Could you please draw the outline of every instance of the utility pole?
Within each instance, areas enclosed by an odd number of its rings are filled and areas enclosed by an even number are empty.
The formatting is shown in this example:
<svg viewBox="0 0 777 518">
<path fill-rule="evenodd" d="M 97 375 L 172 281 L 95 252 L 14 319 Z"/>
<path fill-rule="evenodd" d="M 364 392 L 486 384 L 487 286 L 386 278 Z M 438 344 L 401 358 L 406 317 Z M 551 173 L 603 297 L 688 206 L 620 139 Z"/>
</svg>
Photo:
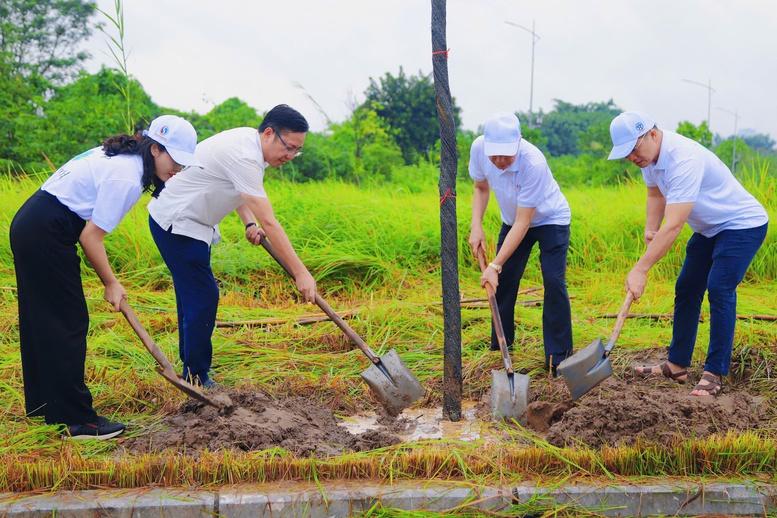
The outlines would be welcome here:
<svg viewBox="0 0 777 518">
<path fill-rule="evenodd" d="M 711 112 L 711 96 L 714 91 L 711 86 L 711 79 L 708 79 L 708 84 L 704 84 L 693 80 L 683 79 L 683 81 L 703 87 L 708 90 L 708 109 L 707 120 L 708 128 L 711 132 L 711 124 L 710 120 Z"/>
<path fill-rule="evenodd" d="M 534 128 L 533 105 L 533 91 L 534 73 L 535 51 L 535 44 L 540 38 L 535 31 L 535 21 L 533 20 L 531 29 L 509 21 L 505 21 L 506 24 L 522 29 L 528 32 L 532 35 L 532 47 L 531 70 L 530 95 L 529 114 L 529 119 L 528 124 L 529 128 Z"/>
<path fill-rule="evenodd" d="M 717 108 L 720 110 L 734 115 L 734 138 L 732 156 L 732 163 L 731 167 L 732 173 L 736 173 L 736 166 L 737 162 L 736 155 L 736 146 L 738 134 L 738 127 L 737 125 L 739 116 L 738 115 L 738 110 L 732 111 L 719 107 Z"/>
</svg>

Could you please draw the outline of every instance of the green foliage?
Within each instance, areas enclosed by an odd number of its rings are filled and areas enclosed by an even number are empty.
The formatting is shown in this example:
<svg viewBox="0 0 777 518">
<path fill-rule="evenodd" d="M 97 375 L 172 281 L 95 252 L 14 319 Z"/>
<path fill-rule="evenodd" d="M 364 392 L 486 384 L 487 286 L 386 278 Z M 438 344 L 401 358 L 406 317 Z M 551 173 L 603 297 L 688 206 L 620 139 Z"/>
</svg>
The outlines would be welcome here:
<svg viewBox="0 0 777 518">
<path fill-rule="evenodd" d="M 737 174 L 740 163 L 750 162 L 755 159 L 756 155 L 748 145 L 743 140 L 730 138 L 719 143 L 714 152 L 723 162 L 727 164 L 734 174 Z"/>
<path fill-rule="evenodd" d="M 600 103 L 589 103 L 582 105 L 576 105 L 555 99 L 554 110 L 547 114 L 540 114 L 537 119 L 542 136 L 547 138 L 547 145 L 535 144 L 551 156 L 578 155 L 582 152 L 604 154 L 603 150 L 610 148 L 609 124 L 621 111 L 612 100 Z"/>
<path fill-rule="evenodd" d="M 194 113 L 180 114 L 194 125 L 198 133 L 198 139 L 201 141 L 217 133 L 230 129 L 238 127 L 250 127 L 257 128 L 261 124 L 262 118 L 257 112 L 257 110 L 238 98 L 233 97 L 216 106 L 203 116 Z M 304 150 L 308 151 L 306 145 Z"/>
<path fill-rule="evenodd" d="M 0 58 L 10 65 L 10 75 L 28 78 L 42 78 L 37 93 L 42 93 L 49 84 L 61 84 L 76 75 L 80 70 L 81 64 L 89 57 L 89 53 L 77 51 L 80 44 L 90 36 L 92 24 L 89 18 L 96 13 L 96 2 L 80 0 L 3 0 L 0 4 Z"/>
<path fill-rule="evenodd" d="M 676 132 L 693 140 L 710 149 L 712 148 L 713 138 L 713 134 L 709 129 L 707 121 L 702 121 L 700 125 L 696 126 L 688 121 L 684 121 L 679 124 Z"/>
<path fill-rule="evenodd" d="M 393 139 L 386 122 L 374 111 L 362 105 L 354 111 L 350 118 L 341 124 L 330 124 L 328 136 L 309 134 L 304 145 L 304 154 L 282 167 L 291 171 L 291 177 L 297 181 L 316 180 L 327 178 L 342 180 L 358 184 L 366 182 L 371 184 L 391 179 L 392 170 L 404 164 L 401 151 Z"/>
<path fill-rule="evenodd" d="M 27 167 L 38 168 L 47 166 L 44 156 L 56 167 L 86 149 L 97 146 L 108 136 L 126 132 L 126 98 L 116 87 L 116 83 L 123 80 L 123 75 L 117 71 L 103 67 L 99 72 L 93 75 L 82 73 L 74 83 L 57 89 L 55 95 L 45 105 L 45 117 L 35 117 L 34 124 L 28 125 L 23 142 L 23 162 Z M 127 84 L 133 100 L 131 115 L 136 124 L 132 131 L 145 128 L 152 119 L 161 113 L 161 109 L 150 98 L 135 79 Z"/>
<path fill-rule="evenodd" d="M 617 185 L 635 178 L 640 179 L 641 175 L 637 167 L 624 160 L 617 160 L 609 161 L 604 158 L 586 153 L 576 157 L 569 155 L 558 157 L 549 157 L 548 162 L 554 177 L 561 187 L 572 186 L 594 186 Z"/>
<path fill-rule="evenodd" d="M 753 134 L 755 135 L 741 136 L 739 137 L 754 151 L 763 154 L 769 153 L 774 154 L 775 140 L 771 138 L 769 134 Z"/>
<path fill-rule="evenodd" d="M 436 96 L 431 74 L 425 75 L 419 71 L 418 76 L 407 77 L 401 66 L 397 78 L 388 73 L 377 82 L 370 77 L 370 85 L 365 92 L 366 100 L 363 106 L 373 110 L 389 124 L 394 138 L 401 149 L 406 164 L 414 163 L 419 157 L 428 158 L 428 154 L 439 137 L 439 127 L 437 119 Z M 453 111 L 456 127 L 460 126 L 460 110 L 452 98 Z"/>
<path fill-rule="evenodd" d="M 37 114 L 38 107 L 43 103 L 43 98 L 35 93 L 36 89 L 20 74 L 12 71 L 12 67 L 8 62 L 0 60 L 0 163 L 3 171 L 15 172 L 20 170 L 30 157 L 27 149 L 29 145 L 28 136 L 30 128 L 34 126 L 39 118 Z"/>
</svg>

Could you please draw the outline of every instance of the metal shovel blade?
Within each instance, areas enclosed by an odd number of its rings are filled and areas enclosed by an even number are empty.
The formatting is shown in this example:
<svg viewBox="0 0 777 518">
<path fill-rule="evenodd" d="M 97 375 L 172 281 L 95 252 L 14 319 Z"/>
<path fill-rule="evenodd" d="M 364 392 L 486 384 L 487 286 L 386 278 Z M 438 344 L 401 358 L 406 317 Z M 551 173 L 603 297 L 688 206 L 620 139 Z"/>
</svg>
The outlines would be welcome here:
<svg viewBox="0 0 777 518">
<path fill-rule="evenodd" d="M 563 376 L 573 400 L 576 400 L 607 378 L 611 376 L 613 372 L 609 357 L 606 353 L 602 339 L 596 339 L 583 349 L 562 361 L 557 368 L 558 373 Z"/>
<path fill-rule="evenodd" d="M 522 374 L 512 374 L 512 388 L 510 377 L 506 371 L 500 370 L 492 370 L 491 408 L 494 419 L 510 421 L 514 419 L 522 425 L 527 425 L 527 410 L 529 402 L 529 393 L 530 377 Z"/>
<path fill-rule="evenodd" d="M 405 409 L 424 395 L 424 388 L 414 374 L 407 367 L 393 348 L 386 354 L 381 357 L 380 361 L 385 371 L 381 370 L 377 365 L 373 364 L 360 375 L 368 385 L 377 399 L 391 417 L 396 417 Z"/>
</svg>

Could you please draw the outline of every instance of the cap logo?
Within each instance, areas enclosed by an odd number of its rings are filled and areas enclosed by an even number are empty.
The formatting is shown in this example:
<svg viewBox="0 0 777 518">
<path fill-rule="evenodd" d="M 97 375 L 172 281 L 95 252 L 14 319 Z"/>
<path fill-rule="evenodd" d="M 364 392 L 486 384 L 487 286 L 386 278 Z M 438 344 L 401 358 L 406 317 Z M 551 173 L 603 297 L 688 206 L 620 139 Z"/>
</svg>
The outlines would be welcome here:
<svg viewBox="0 0 777 518">
<path fill-rule="evenodd" d="M 638 122 L 637 122 L 635 126 L 636 130 L 641 132 L 644 128 L 644 124 L 640 121 Z"/>
<path fill-rule="evenodd" d="M 158 130 L 157 133 L 159 136 L 163 138 L 163 140 L 168 140 L 164 137 L 169 133 L 169 128 L 168 126 L 164 126 Z"/>
</svg>

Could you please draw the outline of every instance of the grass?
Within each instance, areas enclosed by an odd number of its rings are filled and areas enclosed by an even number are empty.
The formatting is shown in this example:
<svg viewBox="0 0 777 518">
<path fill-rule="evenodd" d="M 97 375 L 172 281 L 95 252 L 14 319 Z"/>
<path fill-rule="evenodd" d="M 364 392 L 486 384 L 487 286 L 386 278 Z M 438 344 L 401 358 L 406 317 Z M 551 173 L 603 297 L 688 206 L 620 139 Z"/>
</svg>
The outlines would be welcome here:
<svg viewBox="0 0 777 518">
<path fill-rule="evenodd" d="M 666 447 L 649 444 L 596 450 L 552 447 L 528 431 L 505 427 L 502 443 L 426 441 L 328 459 L 297 458 L 281 450 L 248 453 L 206 452 L 198 459 L 172 454 L 119 456 L 111 443 L 72 443 L 60 441 L 53 427 L 25 417 L 19 355 L 13 263 L 6 238 L 0 248 L 0 419 L 0 492 L 113 487 L 213 485 L 286 480 L 404 479 L 449 480 L 484 486 L 534 480 L 541 486 L 588 479 L 602 483 L 658 477 L 750 477 L 771 479 L 777 470 L 777 438 L 772 430 L 684 441 Z M 336 310 L 359 309 L 348 323 L 380 355 L 394 348 L 430 392 L 424 405 L 440 405 L 443 369 L 443 333 L 439 257 L 439 199 L 434 177 L 429 177 L 424 191 L 411 192 L 391 186 L 362 188 L 336 182 L 296 185 L 267 180 L 274 209 L 302 258 L 317 279 L 320 293 Z M 331 322 L 298 326 L 293 319 L 319 310 L 301 302 L 287 276 L 262 249 L 244 242 L 239 218 L 230 215 L 221 226 L 225 241 L 213 249 L 213 268 L 222 290 L 218 319 L 225 322 L 281 317 L 287 322 L 268 326 L 218 327 L 214 334 L 214 369 L 224 385 L 267 391 L 277 396 L 304 395 L 342 415 L 376 406 L 359 375 L 367 361 Z M 565 191 L 574 213 L 568 275 L 576 348 L 609 334 L 613 321 L 599 316 L 617 312 L 623 298 L 623 279 L 643 250 L 645 188 L 637 183 L 610 188 L 579 188 Z M 99 412 L 130 423 L 135 433 L 176 411 L 184 396 L 158 378 L 151 358 L 119 314 L 111 312 L 102 298 L 102 286 L 91 268 L 84 267 L 84 284 L 91 316 L 86 378 Z M 169 359 L 177 359 L 177 324 L 171 279 L 148 232 L 145 198 L 106 240 L 107 251 L 139 317 Z M 776 322 L 743 319 L 738 322 L 732 376 L 773 406 Z M 501 369 L 501 359 L 487 352 L 490 315 L 487 308 L 462 307 L 463 398 L 478 401 L 490 388 L 490 369 Z M 773 227 L 739 291 L 739 314 L 768 315 L 777 307 L 775 238 Z M 632 312 L 668 314 L 673 307 L 673 284 L 684 254 L 680 243 L 650 273 L 646 295 L 633 307 Z M 513 357 L 516 369 L 528 369 L 538 390 L 542 390 L 541 308 L 518 307 L 518 334 L 523 340 Z M 483 297 L 478 271 L 467 244 L 472 187 L 462 180 L 458 193 L 459 271 L 461 298 Z M 616 366 L 640 350 L 669 344 L 670 322 L 631 318 L 620 336 Z M 0 226 L 5 236 L 13 214 L 43 179 L 22 177 L 0 179 Z M 767 170 L 752 172 L 743 180 L 774 215 L 773 184 Z M 542 286 L 536 254 L 531 260 L 521 287 Z M 500 223 L 493 200 L 486 215 L 487 235 L 494 239 Z M 376 508 L 368 516 L 408 516 Z M 702 323 L 697 343 L 705 344 L 710 328 Z M 693 363 L 698 366 L 707 348 L 699 346 Z"/>
</svg>

